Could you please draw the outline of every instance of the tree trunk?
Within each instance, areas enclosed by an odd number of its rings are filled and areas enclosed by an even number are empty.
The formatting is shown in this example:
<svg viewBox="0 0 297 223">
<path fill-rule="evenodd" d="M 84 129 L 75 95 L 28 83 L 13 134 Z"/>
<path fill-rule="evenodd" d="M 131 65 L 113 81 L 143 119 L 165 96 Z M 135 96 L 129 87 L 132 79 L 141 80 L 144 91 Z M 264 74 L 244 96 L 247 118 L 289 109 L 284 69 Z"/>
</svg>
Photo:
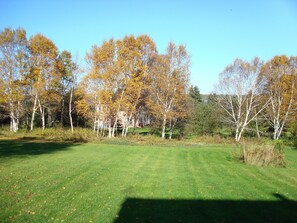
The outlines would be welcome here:
<svg viewBox="0 0 297 223">
<path fill-rule="evenodd" d="M 279 125 L 278 121 L 274 121 L 274 132 L 273 139 L 275 140 L 279 139 L 278 138 L 279 132 L 278 134 L 279 130 Z"/>
<path fill-rule="evenodd" d="M 125 137 L 127 136 L 127 131 L 128 133 L 129 126 L 127 126 L 125 130 L 124 138 Z"/>
<path fill-rule="evenodd" d="M 45 109 L 43 108 L 42 107 L 41 112 L 42 126 L 42 130 L 46 129 L 45 128 Z"/>
<path fill-rule="evenodd" d="M 73 125 L 72 114 L 72 105 L 73 91 L 73 86 L 70 93 L 69 106 L 69 116 L 71 128 L 72 134 L 74 131 Z"/>
<path fill-rule="evenodd" d="M 13 112 L 11 112 L 10 117 L 10 131 L 15 132 L 13 133 L 17 132 L 18 128 L 18 122 L 16 118 L 15 117 Z"/>
<path fill-rule="evenodd" d="M 245 128 L 246 127 L 241 127 L 241 129 L 237 137 L 237 142 L 239 142 L 243 133 L 243 132 Z"/>
<path fill-rule="evenodd" d="M 42 126 L 42 130 L 46 129 L 45 128 L 45 109 L 43 108 L 41 108 L 41 112 Z"/>
<path fill-rule="evenodd" d="M 62 105 L 61 114 L 61 127 L 65 126 L 63 125 L 64 119 L 64 113 L 65 101 L 63 97 L 62 101 Z"/>
<path fill-rule="evenodd" d="M 134 135 L 135 134 L 136 124 L 136 117 L 134 117 L 133 122 L 133 129 L 132 134 Z"/>
<path fill-rule="evenodd" d="M 125 134 L 126 124 L 126 120 L 123 120 L 122 127 L 122 136 L 123 138 Z"/>
<path fill-rule="evenodd" d="M 166 125 L 167 118 L 166 120 L 166 115 L 164 115 L 162 126 L 162 139 L 165 139 L 165 135 Z"/>
<path fill-rule="evenodd" d="M 115 131 L 117 127 L 117 120 L 118 120 L 116 116 L 112 129 L 112 132 L 111 137 L 115 137 Z"/>
<path fill-rule="evenodd" d="M 98 118 L 97 125 L 97 138 L 99 135 L 99 129 L 100 125 L 99 120 Z"/>
<path fill-rule="evenodd" d="M 9 118 L 10 116 L 10 131 L 15 132 L 17 132 L 18 128 L 17 124 L 16 115 L 14 111 L 14 108 L 13 103 L 10 99 L 9 101 L 9 105 L 10 113 Z"/>
<path fill-rule="evenodd" d="M 133 115 L 131 113 L 129 117 L 127 120 L 128 121 L 123 122 L 126 124 L 123 126 L 122 135 L 124 137 L 128 136 L 127 135 L 128 130 L 130 125 L 131 120 Z"/>
<path fill-rule="evenodd" d="M 128 119 L 128 123 L 126 127 L 125 133 L 124 137 L 125 136 L 126 138 L 127 134 L 131 120 L 132 120 L 133 114 L 131 113 Z"/>
<path fill-rule="evenodd" d="M 100 127 L 100 136 L 103 137 L 104 137 L 105 127 L 104 120 L 103 120 Z"/>
<path fill-rule="evenodd" d="M 13 126 L 12 130 L 13 128 L 13 132 L 17 132 L 18 130 L 18 123 L 17 119 L 14 118 L 12 121 Z"/>
<path fill-rule="evenodd" d="M 40 100 L 38 100 L 40 112 L 42 123 L 42 130 L 46 129 L 45 128 L 45 108 L 41 106 Z"/>
<path fill-rule="evenodd" d="M 34 103 L 33 107 L 31 121 L 30 128 L 31 132 L 33 129 L 35 117 L 36 110 L 38 109 L 36 108 L 37 102 L 37 93 L 35 96 Z"/>
<path fill-rule="evenodd" d="M 258 122 L 258 118 L 256 118 L 255 121 L 256 125 L 256 129 L 257 137 L 260 138 L 261 136 L 260 135 Z"/>
<path fill-rule="evenodd" d="M 239 127 L 236 127 L 235 139 L 237 143 L 238 141 L 239 143 L 240 138 L 239 137 Z"/>
<path fill-rule="evenodd" d="M 274 140 L 279 140 L 281 133 L 282 132 L 280 126 L 277 126 L 274 132 Z"/>
<path fill-rule="evenodd" d="M 170 126 L 169 139 L 171 140 L 172 139 L 172 135 L 173 129 L 172 120 L 170 120 Z"/>
<path fill-rule="evenodd" d="M 17 108 L 15 120 L 16 122 L 16 131 L 18 131 L 20 119 L 20 113 L 21 109 L 22 105 L 21 107 L 21 103 L 18 99 L 17 104 Z"/>
</svg>

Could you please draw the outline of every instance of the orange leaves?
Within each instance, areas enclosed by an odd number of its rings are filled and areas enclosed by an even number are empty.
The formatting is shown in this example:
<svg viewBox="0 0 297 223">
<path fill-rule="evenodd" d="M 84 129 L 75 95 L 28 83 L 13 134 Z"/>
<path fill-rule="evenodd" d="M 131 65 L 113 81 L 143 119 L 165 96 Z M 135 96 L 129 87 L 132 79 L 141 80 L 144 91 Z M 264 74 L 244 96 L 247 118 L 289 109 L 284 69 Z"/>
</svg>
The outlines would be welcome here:
<svg viewBox="0 0 297 223">
<path fill-rule="evenodd" d="M 53 42 L 49 39 L 41 34 L 37 34 L 30 38 L 29 43 L 29 48 L 32 55 L 36 57 L 42 57 L 46 58 L 55 59 L 57 56 L 57 48 Z"/>
<path fill-rule="evenodd" d="M 296 108 L 297 102 L 296 98 L 297 92 L 297 68 L 296 64 L 297 58 L 295 57 L 288 57 L 284 55 L 280 56 L 276 56 L 264 65 L 261 70 L 261 76 L 266 82 L 265 87 L 264 85 L 266 99 L 270 98 L 271 102 L 267 108 L 265 116 L 267 120 L 274 129 L 274 139 L 278 139 L 282 133 L 283 130 L 288 120 L 296 115 Z"/>
<path fill-rule="evenodd" d="M 184 102 L 189 79 L 189 62 L 190 58 L 184 46 L 176 46 L 172 43 L 168 46 L 168 51 L 166 55 L 158 55 L 155 44 L 148 36 L 144 35 L 137 37 L 131 35 L 115 41 L 112 39 L 103 42 L 101 46 L 93 46 L 91 52 L 87 53 L 86 59 L 89 66 L 89 72 L 80 85 L 80 88 L 84 89 L 81 104 L 77 107 L 88 107 L 92 113 L 93 119 L 98 123 L 102 121 L 108 122 L 109 129 L 112 124 L 113 130 L 117 125 L 117 121 L 123 113 L 125 117 L 135 117 L 138 109 L 143 106 L 150 106 L 152 113 L 158 117 L 165 114 L 170 118 L 180 118 L 184 117 L 186 108 Z M 145 100 L 148 95 L 151 100 Z M 86 113 L 84 109 L 81 110 Z"/>
<path fill-rule="evenodd" d="M 53 102 L 54 101 L 58 102 L 60 97 L 58 90 L 62 75 L 61 75 L 63 64 L 60 64 L 57 59 L 58 53 L 57 47 L 55 45 L 51 40 L 44 36 L 40 34 L 36 34 L 30 38 L 29 43 L 29 48 L 31 55 L 31 60 L 32 64 L 31 71 L 31 85 L 33 88 L 33 93 L 38 95 L 43 105 L 49 101 Z"/>
<path fill-rule="evenodd" d="M 148 67 L 144 67 L 145 62 L 142 54 L 146 53 L 143 49 L 153 42 L 150 42 L 148 37 L 143 36 L 139 39 L 132 36 L 127 36 L 122 39 L 115 41 L 112 39 L 103 42 L 101 46 L 93 46 L 91 52 L 87 54 L 87 59 L 90 66 L 90 71 L 86 79 L 95 84 L 100 91 L 100 97 L 97 97 L 101 104 L 108 104 L 112 107 L 114 106 L 120 109 L 129 108 L 128 103 L 136 105 L 135 104 L 140 96 L 140 93 L 143 86 L 143 80 L 144 70 Z M 143 43 L 147 44 L 144 46 L 141 44 Z"/>
</svg>

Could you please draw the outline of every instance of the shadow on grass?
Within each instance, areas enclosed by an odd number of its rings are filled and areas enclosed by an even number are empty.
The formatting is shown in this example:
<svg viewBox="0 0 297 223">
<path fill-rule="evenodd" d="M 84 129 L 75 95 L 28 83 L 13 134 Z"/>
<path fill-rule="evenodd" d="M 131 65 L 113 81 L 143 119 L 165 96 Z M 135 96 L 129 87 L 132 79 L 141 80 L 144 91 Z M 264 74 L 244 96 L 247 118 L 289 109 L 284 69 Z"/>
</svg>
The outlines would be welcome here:
<svg viewBox="0 0 297 223">
<path fill-rule="evenodd" d="M 154 223 L 158 222 L 167 223 L 179 223 L 210 222 L 287 222 L 297 222 L 297 202 L 288 200 L 280 195 L 274 195 L 280 200 L 272 201 L 262 201 L 240 200 L 172 200 L 144 199 L 128 198 L 123 204 L 118 216 L 114 221 L 114 223 Z"/>
<path fill-rule="evenodd" d="M 74 145 L 76 144 L 68 143 L 64 143 L 42 142 L 35 142 L 24 140 L 0 140 L 0 157 L 4 157 L 23 156 L 30 156 L 35 155 L 48 154 L 69 149 L 69 147 Z"/>
</svg>

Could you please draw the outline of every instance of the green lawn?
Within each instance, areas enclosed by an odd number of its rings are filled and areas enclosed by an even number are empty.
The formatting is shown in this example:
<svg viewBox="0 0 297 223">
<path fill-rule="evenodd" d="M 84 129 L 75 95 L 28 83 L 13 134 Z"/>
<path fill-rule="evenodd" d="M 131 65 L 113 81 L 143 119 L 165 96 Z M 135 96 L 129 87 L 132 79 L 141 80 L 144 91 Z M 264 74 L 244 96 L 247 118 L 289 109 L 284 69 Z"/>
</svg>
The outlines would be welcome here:
<svg viewBox="0 0 297 223">
<path fill-rule="evenodd" d="M 0 148 L 0 222 L 111 222 L 115 223 L 180 222 L 297 222 L 297 150 L 286 150 L 286 157 L 288 161 L 288 168 L 263 168 L 244 165 L 232 159 L 231 153 L 234 149 L 228 146 L 220 147 L 209 146 L 199 147 L 178 147 L 135 146 L 104 144 L 66 144 L 1 140 Z"/>
</svg>

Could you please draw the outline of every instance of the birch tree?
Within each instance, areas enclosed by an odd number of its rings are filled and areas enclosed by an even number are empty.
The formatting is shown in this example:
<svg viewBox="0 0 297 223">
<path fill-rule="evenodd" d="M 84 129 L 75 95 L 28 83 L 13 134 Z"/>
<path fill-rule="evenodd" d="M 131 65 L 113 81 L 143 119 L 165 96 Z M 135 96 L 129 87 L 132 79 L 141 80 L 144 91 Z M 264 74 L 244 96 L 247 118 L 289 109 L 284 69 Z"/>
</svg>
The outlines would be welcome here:
<svg viewBox="0 0 297 223">
<path fill-rule="evenodd" d="M 128 131 L 129 126 L 133 117 L 136 117 L 137 107 L 142 99 L 141 98 L 142 94 L 145 89 L 146 81 L 151 60 L 156 51 L 154 42 L 147 36 L 143 35 L 136 38 L 133 35 L 124 37 L 122 40 L 117 41 L 117 62 L 119 66 L 118 70 L 120 74 L 120 81 L 122 84 L 120 88 L 122 92 L 119 107 L 119 111 L 125 116 L 122 119 L 122 136 L 126 136 Z"/>
<path fill-rule="evenodd" d="M 106 114 L 103 114 L 102 105 L 100 98 L 101 90 L 100 83 L 98 83 L 98 78 L 97 80 L 93 78 L 88 75 L 88 76 L 84 77 L 83 79 L 80 83 L 78 87 L 78 89 L 76 93 L 77 94 L 79 99 L 76 102 L 76 109 L 78 113 L 88 120 L 92 120 L 93 130 L 93 131 L 97 133 L 97 136 L 99 136 L 99 131 L 102 130 L 101 126 L 99 125 L 103 124 L 104 118 L 102 117 Z"/>
<path fill-rule="evenodd" d="M 265 90 L 265 97 L 270 99 L 271 102 L 265 111 L 264 116 L 274 130 L 273 135 L 273 139 L 278 140 L 282 133 L 288 120 L 293 117 L 293 113 L 296 109 L 296 100 L 297 92 L 296 88 L 297 84 L 297 57 L 289 57 L 282 55 L 284 56 L 276 56 L 265 64 L 262 69 L 261 74 L 266 81 Z"/>
<path fill-rule="evenodd" d="M 270 98 L 266 98 L 266 101 L 263 103 L 261 96 L 263 92 L 264 79 L 259 76 L 260 71 L 263 63 L 259 58 L 255 58 L 250 62 L 239 59 L 234 60 L 232 64 L 226 67 L 219 77 L 219 82 L 216 87 L 217 99 L 223 111 L 223 121 L 235 129 L 235 138 L 236 142 L 239 142 L 243 133 L 250 122 L 254 120 L 259 114 L 270 102 Z"/>
<path fill-rule="evenodd" d="M 70 52 L 65 50 L 59 55 L 58 60 L 58 69 L 61 74 L 61 87 L 60 85 L 61 93 L 60 91 L 61 97 L 61 124 L 63 127 L 65 108 L 65 101 L 67 101 L 68 101 L 68 110 L 69 120 L 72 133 L 74 131 L 73 124 L 72 113 L 74 108 L 73 106 L 73 102 L 74 90 L 76 86 L 77 80 L 77 76 L 80 71 L 79 70 L 78 64 L 77 62 L 73 62 L 73 60 L 72 56 Z M 70 98 L 67 100 L 66 97 Z"/>
<path fill-rule="evenodd" d="M 47 107 L 48 111 L 50 113 L 50 101 L 58 101 L 59 97 L 57 94 L 57 87 L 60 81 L 59 73 L 55 69 L 55 64 L 58 53 L 57 52 L 57 48 L 51 40 L 41 34 L 37 34 L 30 38 L 29 43 L 29 47 L 31 58 L 31 92 L 33 99 L 31 122 L 30 129 L 33 130 L 34 123 L 36 111 L 39 109 L 42 122 L 42 129 L 46 128 L 45 127 L 45 111 Z"/>
<path fill-rule="evenodd" d="M 20 28 L 15 30 L 7 28 L 0 33 L 0 73 L 1 77 L 0 82 L 0 106 L 8 112 L 10 120 L 10 131 L 15 132 L 18 130 L 21 116 L 22 116 L 24 95 L 25 95 L 25 79 L 28 72 L 27 65 L 28 58 L 27 41 L 26 34 L 25 30 Z"/>
<path fill-rule="evenodd" d="M 99 134 L 99 127 L 106 128 L 108 129 L 108 136 L 112 138 L 115 134 L 115 131 L 117 119 L 116 115 L 117 107 L 115 103 L 117 98 L 119 82 L 117 75 L 116 52 L 116 43 L 112 38 L 108 41 L 104 41 L 101 46 L 93 45 L 91 52 L 87 53 L 86 58 L 89 67 L 88 72 L 83 82 L 87 83 L 89 84 L 85 84 L 84 90 L 85 94 L 92 99 L 87 103 L 89 107 L 91 106 L 93 110 L 92 114 L 94 126 L 94 132 L 97 127 L 97 134 Z M 85 107 L 80 105 L 87 104 L 82 101 L 85 99 L 80 99 L 77 104 L 79 111 L 83 107 Z M 101 131 L 103 135 L 105 131 Z"/>
<path fill-rule="evenodd" d="M 144 89 L 145 81 L 148 74 L 148 68 L 150 65 L 150 59 L 152 54 L 156 51 L 153 41 L 147 36 L 143 35 L 136 38 L 132 34 L 116 41 L 112 39 L 108 41 L 104 41 L 101 46 L 93 46 L 91 52 L 87 54 L 86 58 L 89 65 L 89 73 L 86 78 L 87 79 L 97 86 L 96 95 L 97 93 L 97 102 L 101 112 L 101 119 L 104 120 L 104 126 L 108 126 L 108 134 L 110 138 L 115 136 L 118 124 L 122 124 L 122 136 L 126 136 L 129 128 L 129 124 L 136 113 L 137 107 L 141 99 L 142 93 Z"/>
<path fill-rule="evenodd" d="M 177 46 L 170 42 L 167 48 L 167 53 L 164 55 L 157 55 L 154 60 L 152 68 L 152 72 L 150 76 L 150 83 L 148 103 L 149 108 L 152 113 L 157 119 L 161 120 L 162 133 L 161 137 L 164 139 L 165 137 L 166 125 L 171 124 L 170 128 L 172 129 L 177 119 L 185 116 L 185 104 L 188 86 L 189 78 L 189 70 L 190 58 L 184 46 Z"/>
</svg>

